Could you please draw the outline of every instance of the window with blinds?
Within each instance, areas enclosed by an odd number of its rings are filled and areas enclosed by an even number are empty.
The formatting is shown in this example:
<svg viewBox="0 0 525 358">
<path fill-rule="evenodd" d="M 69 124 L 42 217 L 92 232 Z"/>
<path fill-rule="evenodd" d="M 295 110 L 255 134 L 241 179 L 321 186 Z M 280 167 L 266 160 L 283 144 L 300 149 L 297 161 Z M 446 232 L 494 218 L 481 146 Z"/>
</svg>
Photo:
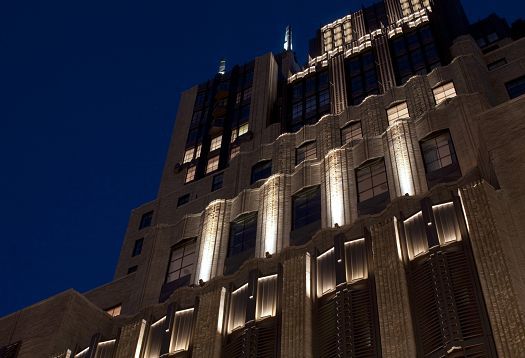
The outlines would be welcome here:
<svg viewBox="0 0 525 358">
<path fill-rule="evenodd" d="M 161 348 L 164 329 L 164 323 L 167 317 L 164 317 L 159 320 L 151 325 L 149 331 L 147 343 L 144 358 L 158 358 L 160 355 Z"/>
<path fill-rule="evenodd" d="M 115 347 L 116 340 L 114 339 L 112 340 L 104 341 L 98 343 L 96 350 L 95 358 L 113 358 L 113 355 Z"/>
<path fill-rule="evenodd" d="M 368 278 L 368 273 L 367 256 L 365 243 L 365 239 L 363 238 L 356 240 L 344 243 L 345 256 L 346 276 L 347 283 L 351 283 Z"/>
<path fill-rule="evenodd" d="M 173 353 L 173 352 L 188 351 L 191 339 L 193 322 L 194 308 L 187 309 L 175 312 L 174 321 L 170 345 L 170 352 Z"/>
<path fill-rule="evenodd" d="M 257 320 L 271 316 L 275 316 L 276 312 L 277 296 L 277 274 L 272 275 L 258 278 L 257 283 L 256 317 Z"/>
<path fill-rule="evenodd" d="M 334 289 L 336 285 L 335 270 L 335 263 L 334 248 L 332 248 L 317 257 L 317 296 L 320 297 Z"/>
<path fill-rule="evenodd" d="M 434 217 L 434 219 L 440 245 L 445 245 L 449 243 L 461 240 L 461 234 L 453 202 L 444 203 L 432 206 L 432 210 Z"/>
<path fill-rule="evenodd" d="M 230 333 L 236 329 L 244 327 L 246 320 L 246 312 L 248 296 L 248 285 L 247 283 L 231 293 L 230 307 L 228 325 L 228 333 Z"/>
<path fill-rule="evenodd" d="M 406 243 L 409 259 L 412 260 L 417 257 L 429 251 L 428 243 L 426 233 L 425 224 L 423 219 L 423 215 L 421 211 L 404 220 L 403 224 L 405 232 Z"/>
</svg>

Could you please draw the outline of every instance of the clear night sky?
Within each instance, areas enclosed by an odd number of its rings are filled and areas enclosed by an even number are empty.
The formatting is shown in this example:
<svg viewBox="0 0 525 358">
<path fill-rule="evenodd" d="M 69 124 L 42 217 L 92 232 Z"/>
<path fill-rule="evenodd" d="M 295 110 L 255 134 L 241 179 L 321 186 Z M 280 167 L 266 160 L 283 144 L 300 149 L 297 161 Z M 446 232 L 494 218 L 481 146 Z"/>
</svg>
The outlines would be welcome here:
<svg viewBox="0 0 525 358">
<path fill-rule="evenodd" d="M 286 24 L 294 27 L 294 47 L 302 63 L 306 57 L 308 40 L 319 26 L 343 16 L 369 1 L 322 1 L 301 0 L 233 1 L 138 1 L 134 0 L 90 1 L 28 1 L 4 1 L 0 8 L 0 147 L 2 154 L 0 232 L 0 317 L 72 287 L 81 292 L 109 282 L 112 278 L 131 209 L 155 198 L 181 91 L 212 77 L 222 56 L 226 57 L 229 65 L 246 62 L 268 51 L 280 52 Z M 512 21 L 517 17 L 525 15 L 525 6 L 521 1 L 511 0 L 488 1 L 465 0 L 464 5 L 470 20 L 477 20 L 494 11 Z"/>
</svg>

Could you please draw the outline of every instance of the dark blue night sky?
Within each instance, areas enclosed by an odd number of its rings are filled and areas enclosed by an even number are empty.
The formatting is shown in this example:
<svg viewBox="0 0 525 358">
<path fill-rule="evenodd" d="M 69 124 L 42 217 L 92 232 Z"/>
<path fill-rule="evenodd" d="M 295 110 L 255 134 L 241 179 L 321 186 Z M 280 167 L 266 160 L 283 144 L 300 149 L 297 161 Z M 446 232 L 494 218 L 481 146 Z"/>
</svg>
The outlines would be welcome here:
<svg viewBox="0 0 525 358">
<path fill-rule="evenodd" d="M 180 92 L 213 76 L 221 57 L 226 57 L 229 65 L 245 62 L 268 51 L 280 52 L 286 24 L 294 27 L 294 47 L 301 62 L 305 61 L 308 41 L 319 26 L 345 15 L 367 1 L 326 1 L 320 9 L 318 1 L 206 1 L 28 1 L 3 1 L 0 10 L 0 148 L 2 154 L 0 232 L 0 317 L 71 287 L 82 292 L 111 281 L 131 209 L 155 198 L 175 116 Z M 464 5 L 470 20 L 477 20 L 494 11 L 511 21 L 525 14 L 525 4 L 515 0 L 485 1 L 464 0 Z"/>
</svg>

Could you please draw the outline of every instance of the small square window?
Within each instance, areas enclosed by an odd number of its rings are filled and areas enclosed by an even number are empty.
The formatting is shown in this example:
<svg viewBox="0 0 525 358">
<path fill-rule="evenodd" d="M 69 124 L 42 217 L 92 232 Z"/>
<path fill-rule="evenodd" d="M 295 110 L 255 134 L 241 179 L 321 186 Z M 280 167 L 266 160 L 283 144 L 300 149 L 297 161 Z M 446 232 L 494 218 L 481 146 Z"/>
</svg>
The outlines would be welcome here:
<svg viewBox="0 0 525 358">
<path fill-rule="evenodd" d="M 128 274 L 129 274 L 133 273 L 137 271 L 138 267 L 136 264 L 135 266 L 129 267 L 127 273 Z"/>
<path fill-rule="evenodd" d="M 240 154 L 240 146 L 235 146 L 231 148 L 230 153 L 230 160 L 234 158 Z"/>
<path fill-rule="evenodd" d="M 139 227 L 139 230 L 151 226 L 152 222 L 153 214 L 153 210 L 142 215 Z"/>
<path fill-rule="evenodd" d="M 197 147 L 195 154 L 195 158 L 199 158 L 201 153 L 202 145 L 203 144 L 199 144 Z"/>
<path fill-rule="evenodd" d="M 456 91 L 453 83 L 452 81 L 447 83 L 446 83 L 433 89 L 434 98 L 436 103 L 436 105 L 438 105 L 448 98 L 451 98 L 456 97 Z"/>
<path fill-rule="evenodd" d="M 237 139 L 238 135 L 238 130 L 239 129 L 235 128 L 233 130 L 232 128 L 231 138 L 230 143 L 236 142 L 234 141 Z"/>
<path fill-rule="evenodd" d="M 506 88 L 509 95 L 510 99 L 516 98 L 524 94 L 525 94 L 525 76 L 522 76 L 506 83 L 505 84 Z"/>
<path fill-rule="evenodd" d="M 195 240 L 189 240 L 177 245 L 172 248 L 170 258 L 168 265 L 168 269 L 166 277 L 166 283 L 174 281 L 180 278 L 191 274 L 193 270 L 193 266 L 195 262 Z"/>
<path fill-rule="evenodd" d="M 215 175 L 212 180 L 212 191 L 215 191 L 221 189 L 223 186 L 223 173 L 222 173 Z"/>
<path fill-rule="evenodd" d="M 132 253 L 132 257 L 134 257 L 140 255 L 142 250 L 144 239 L 145 238 L 142 238 L 135 241 L 134 246 Z"/>
<path fill-rule="evenodd" d="M 108 314 L 113 317 L 119 316 L 121 313 L 121 308 L 122 308 L 121 304 L 120 304 L 113 307 L 109 308 L 105 310 L 107 314 Z"/>
<path fill-rule="evenodd" d="M 177 207 L 181 206 L 189 202 L 190 200 L 190 195 L 189 193 L 179 197 L 177 203 Z"/>
<path fill-rule="evenodd" d="M 222 137 L 222 135 L 219 136 L 215 137 L 214 137 L 211 142 L 210 148 L 210 152 L 218 149 L 221 147 Z"/>
<path fill-rule="evenodd" d="M 208 162 L 206 170 L 206 174 L 210 173 L 218 169 L 219 167 L 219 156 L 214 156 L 208 160 Z"/>
<path fill-rule="evenodd" d="M 396 120 L 405 119 L 409 118 L 409 114 L 408 109 L 407 102 L 402 102 L 387 109 L 387 113 L 389 125 L 392 125 Z"/>
<path fill-rule="evenodd" d="M 188 167 L 185 179 L 185 183 L 187 183 L 193 181 L 195 178 L 196 167 L 194 166 L 190 166 L 192 167 Z"/>
<path fill-rule="evenodd" d="M 238 135 L 239 137 L 247 133 L 249 128 L 249 124 L 247 123 L 242 124 L 239 128 L 238 133 Z"/>
</svg>

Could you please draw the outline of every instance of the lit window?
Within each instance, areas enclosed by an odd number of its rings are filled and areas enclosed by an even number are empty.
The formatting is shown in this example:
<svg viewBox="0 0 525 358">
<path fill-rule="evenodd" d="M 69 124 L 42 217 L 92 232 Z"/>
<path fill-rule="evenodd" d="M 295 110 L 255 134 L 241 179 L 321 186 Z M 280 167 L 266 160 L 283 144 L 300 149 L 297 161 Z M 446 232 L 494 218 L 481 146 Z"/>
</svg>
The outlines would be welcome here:
<svg viewBox="0 0 525 358">
<path fill-rule="evenodd" d="M 272 170 L 272 164 L 271 160 L 265 160 L 267 161 L 262 161 L 256 164 L 252 167 L 251 180 L 252 184 L 259 180 L 265 179 L 271 176 Z"/>
<path fill-rule="evenodd" d="M 196 167 L 194 166 L 188 167 L 185 179 L 185 183 L 187 183 L 193 181 L 195 178 Z"/>
<path fill-rule="evenodd" d="M 277 292 L 277 274 L 258 278 L 257 283 L 256 315 L 256 319 L 258 320 L 266 317 L 275 316 L 276 312 Z"/>
<path fill-rule="evenodd" d="M 403 102 L 401 103 L 393 106 L 387 109 L 387 113 L 389 125 L 391 125 L 397 120 L 409 118 L 409 114 L 407 104 L 407 102 Z"/>
<path fill-rule="evenodd" d="M 215 156 L 215 157 L 210 158 L 207 165 L 206 172 L 207 174 L 212 172 L 218 169 L 219 165 L 219 156 Z"/>
<path fill-rule="evenodd" d="M 388 191 L 387 179 L 385 166 L 383 161 L 379 160 L 371 164 L 356 170 L 358 193 L 358 201 L 361 202 L 365 201 Z"/>
<path fill-rule="evenodd" d="M 229 314 L 228 327 L 228 333 L 231 333 L 234 329 L 240 328 L 244 326 L 246 321 L 246 310 L 248 298 L 248 284 L 245 284 L 239 288 L 231 293 L 230 310 Z"/>
<path fill-rule="evenodd" d="M 312 159 L 316 159 L 316 142 L 314 141 L 313 141 L 305 143 L 296 149 L 296 165 L 297 165 L 306 160 Z"/>
<path fill-rule="evenodd" d="M 436 105 L 438 105 L 446 99 L 456 97 L 456 91 L 453 82 L 449 82 L 445 84 L 440 86 L 433 89 L 434 98 L 436 103 Z"/>
<path fill-rule="evenodd" d="M 175 312 L 174 318 L 173 331 L 171 337 L 170 349 L 170 353 L 174 353 L 178 352 L 187 351 L 190 346 L 194 312 L 194 308 L 191 308 Z"/>
<path fill-rule="evenodd" d="M 239 137 L 247 133 L 249 128 L 249 124 L 247 123 L 242 124 L 239 128 L 238 133 L 238 135 Z"/>
<path fill-rule="evenodd" d="M 106 313 L 113 317 L 119 316 L 121 313 L 121 309 L 122 307 L 120 303 L 119 305 L 117 305 L 108 309 L 106 309 Z"/>
<path fill-rule="evenodd" d="M 162 342 L 165 329 L 164 328 L 164 324 L 166 317 L 164 317 L 157 321 L 150 326 L 148 336 L 146 348 L 144 357 L 151 358 L 160 357 L 161 353 Z"/>
<path fill-rule="evenodd" d="M 142 215 L 141 220 L 139 226 L 139 230 L 147 227 L 151 226 L 152 222 L 153 214 L 153 210 Z"/>
<path fill-rule="evenodd" d="M 231 148 L 230 153 L 230 160 L 234 158 L 240 154 L 240 146 L 235 146 Z"/>
<path fill-rule="evenodd" d="M 232 143 L 237 139 L 238 135 L 238 130 L 235 128 L 233 129 L 232 130 L 230 143 Z"/>
<path fill-rule="evenodd" d="M 457 160 L 450 133 L 445 132 L 421 142 L 421 145 L 425 167 L 428 174 L 451 165 L 457 163 Z"/>
<path fill-rule="evenodd" d="M 440 245 L 445 245 L 452 242 L 461 241 L 461 233 L 454 206 L 453 202 L 449 202 L 432 206 L 432 210 L 434 218 L 436 230 L 437 232 Z"/>
<path fill-rule="evenodd" d="M 195 155 L 195 158 L 199 158 L 201 154 L 202 144 L 199 144 L 197 147 Z"/>
<path fill-rule="evenodd" d="M 140 255 L 142 250 L 144 238 L 142 238 L 135 241 L 134 246 L 132 253 L 132 257 L 134 257 Z"/>
<path fill-rule="evenodd" d="M 368 278 L 367 254 L 366 250 L 365 239 L 364 238 L 344 243 L 345 258 L 346 274 L 346 279 L 349 283 Z"/>
<path fill-rule="evenodd" d="M 168 268 L 166 279 L 166 283 L 174 281 L 182 277 L 192 274 L 192 271 L 195 260 L 195 240 L 191 240 L 190 242 L 187 242 L 181 245 L 177 245 L 172 248 Z"/>
<path fill-rule="evenodd" d="M 194 152 L 194 148 L 192 147 L 193 148 L 186 149 L 184 157 L 183 162 L 184 163 L 190 162 L 193 158 Z"/>
<path fill-rule="evenodd" d="M 426 233 L 425 224 L 423 218 L 422 212 L 420 211 L 405 220 L 404 220 L 403 224 L 405 233 L 407 249 L 408 254 L 410 261 L 417 257 L 427 252 L 429 248 Z"/>
<path fill-rule="evenodd" d="M 362 132 L 361 123 L 360 121 L 358 122 L 354 122 L 346 126 L 341 129 L 341 140 L 343 145 L 350 143 L 352 144 L 361 139 L 362 139 Z"/>
<path fill-rule="evenodd" d="M 334 248 L 332 248 L 317 257 L 317 296 L 320 297 L 326 293 L 331 291 L 335 288 L 336 284 L 335 269 Z"/>
<path fill-rule="evenodd" d="M 221 146 L 222 138 L 222 134 L 221 136 L 214 137 L 211 141 L 210 148 L 210 152 L 219 149 Z"/>
</svg>

